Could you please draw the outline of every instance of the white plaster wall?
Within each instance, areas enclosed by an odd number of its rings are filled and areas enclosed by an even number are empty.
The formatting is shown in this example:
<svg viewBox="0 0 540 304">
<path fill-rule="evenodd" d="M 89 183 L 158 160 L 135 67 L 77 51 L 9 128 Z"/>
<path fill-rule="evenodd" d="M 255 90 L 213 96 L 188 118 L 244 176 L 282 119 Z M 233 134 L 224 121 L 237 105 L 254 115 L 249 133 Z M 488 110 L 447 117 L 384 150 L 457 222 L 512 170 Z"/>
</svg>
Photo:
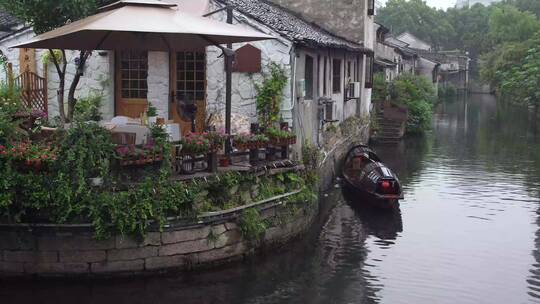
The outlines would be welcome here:
<svg viewBox="0 0 540 304">
<path fill-rule="evenodd" d="M 170 79 L 169 52 L 148 52 L 148 76 L 147 80 L 148 84 L 148 101 L 152 103 L 152 105 L 156 107 L 158 111 L 158 116 L 163 117 L 169 117 L 169 95 Z"/>
<path fill-rule="evenodd" d="M 348 70 L 347 63 L 351 61 L 351 81 L 359 81 L 358 76 L 354 76 L 354 72 L 358 54 L 354 53 L 341 51 L 305 48 L 297 48 L 295 52 L 298 55 L 295 57 L 296 73 L 296 80 L 305 79 L 305 68 L 306 56 L 311 56 L 314 60 L 314 64 L 313 68 L 315 77 L 314 85 L 314 96 L 313 100 L 307 100 L 300 98 L 298 93 L 294 96 L 297 101 L 295 108 L 295 120 L 296 132 L 299 139 L 298 150 L 303 141 L 307 140 L 313 143 L 320 143 L 322 139 L 321 118 L 319 115 L 319 110 L 320 106 L 319 101 L 319 97 L 327 97 L 334 100 L 337 112 L 335 118 L 339 123 L 348 118 L 356 115 L 358 102 L 354 100 L 344 101 L 345 87 L 348 82 Z M 341 93 L 333 93 L 332 66 L 333 59 L 337 59 L 341 60 Z M 325 57 L 328 63 L 326 76 L 324 74 L 324 63 Z M 327 91 L 324 95 L 324 81 L 327 85 Z M 356 66 L 357 74 L 359 74 L 358 68 L 361 66 Z"/>
<path fill-rule="evenodd" d="M 361 101 L 358 110 L 358 115 L 363 116 L 368 116 L 371 110 L 372 89 L 366 88 L 365 89 L 366 72 L 366 56 L 362 56 L 364 57 L 362 66 L 361 75 L 362 82 L 363 86 L 362 95 Z M 370 49 L 374 50 L 376 31 L 375 33 L 375 29 L 374 16 L 368 16 L 366 10 L 366 14 L 364 20 L 364 30 L 365 36 L 364 46 Z"/>
<path fill-rule="evenodd" d="M 11 46 L 27 41 L 36 35 L 29 29 L 23 31 L 6 38 L 0 42 L 0 49 L 7 58 L 8 62 L 12 63 L 14 75 L 19 75 L 19 49 L 9 48 Z M 36 67 L 39 74 L 42 75 L 43 69 L 40 58 L 43 52 L 38 50 L 36 53 Z M 7 82 L 7 72 L 2 68 L 0 75 L 0 82 Z"/>
<path fill-rule="evenodd" d="M 114 113 L 114 90 L 113 81 L 114 67 L 111 54 L 106 51 L 102 57 L 95 50 L 89 59 L 75 94 L 76 98 L 86 97 L 90 94 L 99 94 L 103 95 L 103 100 L 102 113 L 105 119 L 110 119 Z M 12 64 L 14 75 L 20 74 L 19 67 L 19 49 L 9 49 L 10 46 L 27 41 L 36 35 L 29 29 L 0 41 L 0 49 Z M 50 119 L 58 114 L 58 104 L 57 100 L 58 80 L 58 76 L 54 66 L 51 62 L 47 67 L 48 83 L 48 109 Z M 75 73 L 75 69 L 74 58 L 78 56 L 78 52 L 68 51 L 66 55 L 68 62 L 66 73 L 65 102 L 67 100 L 69 88 Z M 40 76 L 44 76 L 42 56 L 49 51 L 46 50 L 36 50 L 36 65 L 37 71 Z M 4 70 L 0 74 L 0 81 L 6 81 L 6 74 Z"/>
<path fill-rule="evenodd" d="M 252 122 L 256 122 L 256 99 L 257 93 L 255 84 L 262 84 L 265 76 L 269 74 L 269 64 L 273 62 L 282 66 L 290 79 L 291 73 L 291 58 L 290 53 L 292 45 L 289 41 L 282 39 L 276 39 L 249 43 L 261 50 L 262 54 L 262 73 L 256 73 L 252 74 L 244 73 L 233 73 L 232 78 L 232 113 L 249 117 Z M 221 50 L 215 47 L 207 47 L 207 109 L 208 114 L 219 114 L 225 112 L 225 65 Z M 292 124 L 292 80 L 289 80 L 282 97 L 282 116 L 284 120 Z M 249 26 L 268 34 L 275 35 L 272 31 L 264 26 L 249 19 L 235 11 L 235 15 L 234 24 L 241 24 Z M 212 16 L 212 18 L 222 21 L 226 20 L 226 13 L 219 13 Z M 216 3 L 212 3 L 210 10 L 216 9 L 220 7 Z M 232 49 L 237 49 L 246 44 L 234 44 Z"/>
<path fill-rule="evenodd" d="M 436 65 L 435 63 L 431 61 L 424 58 L 420 57 L 418 61 L 417 74 L 426 77 L 429 81 L 433 81 L 433 70 L 435 69 Z"/>
</svg>

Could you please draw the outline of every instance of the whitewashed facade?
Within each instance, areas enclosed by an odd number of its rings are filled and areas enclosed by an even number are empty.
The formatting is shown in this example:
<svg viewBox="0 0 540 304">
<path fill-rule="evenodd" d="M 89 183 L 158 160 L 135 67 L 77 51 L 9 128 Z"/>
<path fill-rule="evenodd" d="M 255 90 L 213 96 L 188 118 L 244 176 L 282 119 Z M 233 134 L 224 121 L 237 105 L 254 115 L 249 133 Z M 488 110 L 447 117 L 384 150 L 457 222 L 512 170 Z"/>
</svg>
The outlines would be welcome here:
<svg viewBox="0 0 540 304">
<path fill-rule="evenodd" d="M 268 71 L 268 64 L 272 62 L 282 66 L 290 78 L 282 96 L 282 116 L 296 131 L 300 138 L 299 142 L 308 139 L 313 142 L 317 142 L 324 127 L 324 114 L 318 101 L 322 97 L 327 97 L 335 101 L 335 112 L 333 116 L 338 123 L 352 116 L 368 115 L 371 103 L 371 90 L 364 88 L 366 73 L 366 56 L 358 51 L 337 48 L 312 46 L 300 46 L 273 29 L 247 15 L 235 10 L 234 23 L 245 24 L 275 37 L 278 39 L 250 43 L 262 51 L 262 73 L 233 73 L 232 108 L 233 114 L 245 116 L 252 122 L 256 122 L 256 84 L 261 84 Z M 94 51 L 88 61 L 76 93 L 76 99 L 93 94 L 101 94 L 103 98 L 102 114 L 106 121 L 118 114 L 115 105 L 116 92 L 115 69 L 117 53 L 110 51 Z M 171 119 L 171 92 L 174 88 L 171 83 L 171 54 L 164 52 L 148 52 L 147 98 L 158 110 L 159 115 Z M 206 81 L 205 85 L 206 115 L 225 112 L 225 65 L 221 50 L 215 47 L 207 47 L 206 52 Z M 58 106 L 57 97 L 58 81 L 55 67 L 50 63 L 45 71 L 41 59 L 47 51 L 36 50 L 37 73 L 48 77 L 48 113 L 50 118 L 58 115 Z M 0 49 L 12 65 L 15 76 L 19 74 L 19 50 L 8 47 L 28 40 L 35 35 L 29 28 L 12 34 L 0 41 Z M 307 95 L 298 92 L 298 83 L 306 80 L 306 61 L 308 57 L 312 59 L 311 86 L 313 92 Z M 362 90 L 358 99 L 348 100 L 345 95 L 348 82 L 360 82 Z M 78 52 L 67 52 L 68 66 L 65 98 L 75 71 L 74 59 Z M 207 1 L 209 5 L 206 12 L 222 7 L 223 3 Z M 371 43 L 372 28 L 366 28 L 367 48 Z M 225 11 L 210 17 L 225 20 Z M 236 44 L 233 48 L 238 49 L 245 44 Z M 1 77 L 6 81 L 6 73 L 2 73 Z M 334 68 L 334 64 L 339 64 L 339 68 Z"/>
</svg>

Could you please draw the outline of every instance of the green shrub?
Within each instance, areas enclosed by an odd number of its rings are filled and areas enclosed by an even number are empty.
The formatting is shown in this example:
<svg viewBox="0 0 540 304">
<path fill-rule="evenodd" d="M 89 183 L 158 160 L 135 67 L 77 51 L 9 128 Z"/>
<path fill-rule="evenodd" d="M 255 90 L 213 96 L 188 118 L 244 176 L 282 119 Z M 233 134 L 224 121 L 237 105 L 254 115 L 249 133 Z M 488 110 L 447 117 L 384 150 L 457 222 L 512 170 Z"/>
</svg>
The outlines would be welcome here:
<svg viewBox="0 0 540 304">
<path fill-rule="evenodd" d="M 432 116 L 432 107 L 429 103 L 425 102 L 412 102 L 408 104 L 409 117 L 407 123 L 407 132 L 414 134 L 422 133 L 427 130 L 431 130 Z"/>
<path fill-rule="evenodd" d="M 447 84 L 443 86 L 439 86 L 438 90 L 438 94 L 439 98 L 453 98 L 457 96 L 457 87 L 452 84 Z"/>
<path fill-rule="evenodd" d="M 239 226 L 243 237 L 251 244 L 256 243 L 260 241 L 264 235 L 267 229 L 267 225 L 262 219 L 258 210 L 254 208 L 252 208 L 243 211 L 240 219 Z"/>
<path fill-rule="evenodd" d="M 432 108 L 437 99 L 433 85 L 426 77 L 409 74 L 403 74 L 395 79 L 390 86 L 390 91 L 393 101 L 404 105 L 408 108 L 409 114 L 407 125 L 407 133 L 421 133 L 431 128 L 431 124 L 433 112 Z"/>
<path fill-rule="evenodd" d="M 8 142 L 27 135 L 19 126 L 21 122 L 20 120 L 14 120 L 12 115 L 22 112 L 26 112 L 26 110 L 22 104 L 19 91 L 9 87 L 9 86 L 4 83 L 0 84 L 0 144 L 4 145 Z"/>
<path fill-rule="evenodd" d="M 388 84 L 386 80 L 386 77 L 384 73 L 375 73 L 373 81 L 372 100 L 374 102 L 381 102 L 385 100 L 389 94 Z"/>
<path fill-rule="evenodd" d="M 94 121 L 101 121 L 102 119 L 101 109 L 103 100 L 103 96 L 98 94 L 91 94 L 83 98 L 79 98 L 75 106 L 74 113 L 74 120 L 79 122 Z"/>
<path fill-rule="evenodd" d="M 269 64 L 270 74 L 263 82 L 262 85 L 257 85 L 256 87 L 258 95 L 256 99 L 257 109 L 257 113 L 261 127 L 270 128 L 279 122 L 281 105 L 283 92 L 287 84 L 288 79 L 285 70 L 280 66 L 274 63 Z"/>
</svg>

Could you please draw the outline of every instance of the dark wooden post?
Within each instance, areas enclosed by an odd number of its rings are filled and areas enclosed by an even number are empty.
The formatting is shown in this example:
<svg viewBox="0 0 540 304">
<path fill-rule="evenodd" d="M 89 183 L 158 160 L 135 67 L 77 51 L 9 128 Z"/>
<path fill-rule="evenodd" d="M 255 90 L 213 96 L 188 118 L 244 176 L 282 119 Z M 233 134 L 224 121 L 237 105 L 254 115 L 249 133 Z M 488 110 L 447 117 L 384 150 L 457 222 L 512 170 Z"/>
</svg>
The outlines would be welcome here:
<svg viewBox="0 0 540 304">
<path fill-rule="evenodd" d="M 225 120 L 226 134 L 231 135 L 232 96 L 232 60 L 233 60 L 232 56 L 225 54 L 226 72 L 226 113 Z M 226 10 L 227 12 L 227 23 L 232 25 L 233 21 L 233 11 L 232 7 L 228 6 Z M 232 148 L 230 141 L 227 141 L 225 149 L 226 155 L 230 155 Z M 227 48 L 232 49 L 232 44 L 227 44 Z"/>
<path fill-rule="evenodd" d="M 14 78 L 15 78 L 13 74 L 13 68 L 12 63 L 8 63 L 8 69 L 7 74 L 8 72 L 8 85 L 10 90 L 13 90 L 14 84 Z"/>
<path fill-rule="evenodd" d="M 217 152 L 210 152 L 208 155 L 208 172 L 211 173 L 217 173 L 218 171 L 218 163 Z"/>
<path fill-rule="evenodd" d="M 289 159 L 289 152 L 290 150 L 289 145 L 282 147 L 282 151 L 281 155 L 283 160 L 285 160 Z"/>
</svg>

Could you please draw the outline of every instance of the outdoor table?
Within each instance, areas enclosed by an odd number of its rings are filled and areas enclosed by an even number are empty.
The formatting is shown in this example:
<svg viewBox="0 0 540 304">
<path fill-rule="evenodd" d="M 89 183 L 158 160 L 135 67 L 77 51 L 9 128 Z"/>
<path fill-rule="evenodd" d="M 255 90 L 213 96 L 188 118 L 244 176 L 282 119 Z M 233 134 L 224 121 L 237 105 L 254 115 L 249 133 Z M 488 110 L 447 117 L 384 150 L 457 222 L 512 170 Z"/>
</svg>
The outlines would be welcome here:
<svg viewBox="0 0 540 304">
<path fill-rule="evenodd" d="M 181 132 L 180 125 L 177 123 L 169 123 L 165 124 L 165 129 L 168 134 L 169 134 L 170 140 L 172 142 L 179 142 L 181 139 Z"/>
<path fill-rule="evenodd" d="M 136 138 L 135 143 L 137 145 L 141 145 L 146 143 L 148 138 L 150 135 L 150 130 L 147 126 L 139 124 L 135 124 L 117 125 L 110 123 L 106 123 L 104 126 L 112 133 L 131 133 L 136 134 Z"/>
</svg>

